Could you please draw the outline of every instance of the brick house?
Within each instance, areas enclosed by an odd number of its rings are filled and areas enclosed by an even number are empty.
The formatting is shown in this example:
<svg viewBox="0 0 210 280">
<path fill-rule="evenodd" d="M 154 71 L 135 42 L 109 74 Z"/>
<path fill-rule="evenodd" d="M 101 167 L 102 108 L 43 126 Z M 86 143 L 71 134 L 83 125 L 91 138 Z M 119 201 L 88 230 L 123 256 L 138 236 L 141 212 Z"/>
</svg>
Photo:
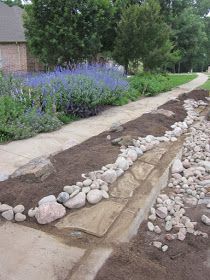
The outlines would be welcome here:
<svg viewBox="0 0 210 280">
<path fill-rule="evenodd" d="M 30 54 L 27 48 L 26 40 L 24 32 L 22 15 L 24 10 L 17 6 L 10 7 L 4 3 L 0 2 L 0 69 L 4 72 L 29 72 L 41 70 L 41 66 Z"/>
</svg>

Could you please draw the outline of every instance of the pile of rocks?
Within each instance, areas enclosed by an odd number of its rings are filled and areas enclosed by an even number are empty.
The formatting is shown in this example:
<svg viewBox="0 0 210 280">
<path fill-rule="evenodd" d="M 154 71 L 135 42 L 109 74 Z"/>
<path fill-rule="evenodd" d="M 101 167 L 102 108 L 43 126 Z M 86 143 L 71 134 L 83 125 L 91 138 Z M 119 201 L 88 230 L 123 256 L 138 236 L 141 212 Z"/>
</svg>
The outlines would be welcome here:
<svg viewBox="0 0 210 280">
<path fill-rule="evenodd" d="M 196 229 L 197 225 L 197 221 L 192 221 L 186 214 L 185 208 L 195 207 L 198 204 L 205 203 L 207 208 L 210 208 L 210 126 L 210 122 L 206 121 L 204 117 L 200 117 L 193 111 L 191 106 L 195 106 L 193 101 L 185 102 L 185 107 L 188 112 L 188 116 L 186 122 L 189 126 L 194 119 L 198 121 L 190 127 L 190 134 L 186 139 L 184 144 L 182 161 L 178 159 L 174 161 L 171 171 L 171 177 L 168 186 L 168 192 L 158 195 L 155 206 L 151 208 L 148 225 L 148 229 L 158 234 L 163 233 L 166 240 L 170 241 L 176 239 L 183 241 L 186 237 L 187 233 L 196 235 L 200 235 L 206 238 L 207 234 Z M 202 215 L 201 219 L 204 224 L 210 225 L 210 219 L 207 215 Z M 162 226 L 155 225 L 155 222 Z M 156 243 L 153 246 L 158 247 Z"/>
<path fill-rule="evenodd" d="M 22 222 L 26 219 L 26 215 L 23 214 L 25 207 L 22 205 L 18 205 L 14 207 L 14 208 L 6 204 L 1 204 L 0 202 L 0 212 L 3 218 L 4 218 L 9 221 L 15 220 L 17 222 Z"/>
<path fill-rule="evenodd" d="M 40 200 L 37 208 L 29 210 L 28 215 L 31 217 L 35 216 L 38 222 L 42 224 L 48 223 L 64 216 L 66 212 L 66 208 L 73 209 L 84 207 L 86 203 L 95 204 L 99 202 L 103 199 L 109 199 L 109 186 L 114 182 L 127 170 L 132 166 L 135 161 L 147 151 L 150 150 L 162 142 L 177 141 L 177 137 L 186 132 L 189 126 L 196 120 L 198 120 L 199 114 L 194 110 L 199 106 L 204 106 L 208 105 L 204 101 L 185 100 L 184 106 L 187 112 L 187 116 L 184 122 L 178 122 L 171 126 L 172 130 L 170 131 L 166 131 L 164 135 L 160 137 L 156 137 L 152 135 L 149 135 L 145 137 L 140 137 L 137 139 L 133 139 L 131 145 L 127 146 L 121 146 L 119 155 L 115 163 L 104 166 L 99 170 L 91 172 L 87 174 L 82 174 L 83 181 L 78 182 L 74 185 L 68 186 L 64 186 L 63 191 L 59 194 L 57 198 L 53 195 L 47 196 Z M 121 126 L 114 124 L 110 131 L 120 131 L 123 129 Z M 165 204 L 159 206 L 165 207 Z M 177 194 L 177 196 L 181 196 L 181 194 Z"/>
</svg>

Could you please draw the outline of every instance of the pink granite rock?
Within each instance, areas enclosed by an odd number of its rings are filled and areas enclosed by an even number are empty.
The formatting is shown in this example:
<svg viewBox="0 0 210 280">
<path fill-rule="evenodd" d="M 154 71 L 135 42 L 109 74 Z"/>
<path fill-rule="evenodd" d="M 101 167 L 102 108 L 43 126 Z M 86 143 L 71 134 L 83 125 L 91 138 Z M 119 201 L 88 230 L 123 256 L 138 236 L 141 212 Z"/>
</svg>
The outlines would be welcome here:
<svg viewBox="0 0 210 280">
<path fill-rule="evenodd" d="M 58 219 L 63 217 L 66 213 L 66 210 L 64 206 L 56 202 L 49 202 L 51 203 L 46 203 L 39 206 L 37 212 L 36 210 L 35 218 L 36 218 L 38 223 L 41 224 L 47 224 L 52 222 Z"/>
</svg>

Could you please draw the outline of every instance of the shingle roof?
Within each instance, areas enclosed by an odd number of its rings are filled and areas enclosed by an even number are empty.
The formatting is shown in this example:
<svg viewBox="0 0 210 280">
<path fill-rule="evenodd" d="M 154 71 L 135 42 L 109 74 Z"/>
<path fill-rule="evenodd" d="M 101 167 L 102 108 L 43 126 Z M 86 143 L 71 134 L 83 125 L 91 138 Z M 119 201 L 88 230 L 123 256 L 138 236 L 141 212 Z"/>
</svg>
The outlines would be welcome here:
<svg viewBox="0 0 210 280">
<path fill-rule="evenodd" d="M 24 33 L 23 22 L 22 15 L 23 13 L 23 9 L 22 9 L 17 6 L 10 7 L 5 4 L 1 2 L 0 3 L 0 42 L 24 42 L 26 41 Z"/>
</svg>

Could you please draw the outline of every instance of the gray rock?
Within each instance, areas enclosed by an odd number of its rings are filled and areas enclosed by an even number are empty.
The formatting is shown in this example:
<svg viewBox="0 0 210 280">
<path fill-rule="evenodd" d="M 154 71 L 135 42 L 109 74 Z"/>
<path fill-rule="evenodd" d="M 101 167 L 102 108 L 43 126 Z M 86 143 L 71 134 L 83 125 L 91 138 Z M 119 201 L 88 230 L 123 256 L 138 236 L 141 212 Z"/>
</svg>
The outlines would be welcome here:
<svg viewBox="0 0 210 280">
<path fill-rule="evenodd" d="M 131 161 L 136 161 L 138 157 L 137 152 L 133 149 L 128 149 L 127 155 L 128 159 L 133 160 Z"/>
<path fill-rule="evenodd" d="M 109 195 L 106 191 L 102 190 L 101 190 L 103 198 L 108 199 L 109 199 Z"/>
<path fill-rule="evenodd" d="M 79 192 L 77 195 L 72 198 L 70 198 L 66 203 L 65 201 L 64 206 L 71 209 L 75 209 L 80 208 L 84 206 L 86 202 L 86 194 L 83 192 Z"/>
<path fill-rule="evenodd" d="M 10 210 L 12 210 L 12 207 L 6 204 L 1 204 L 0 207 L 0 213 Z"/>
<path fill-rule="evenodd" d="M 116 181 L 117 177 L 116 171 L 114 170 L 109 170 L 105 171 L 103 175 L 102 174 L 101 179 L 107 183 L 111 184 L 112 183 Z"/>
<path fill-rule="evenodd" d="M 120 122 L 115 122 L 117 123 L 113 123 L 110 128 L 110 132 L 119 132 L 123 131 L 124 128 L 123 127 Z"/>
<path fill-rule="evenodd" d="M 76 189 L 73 193 L 70 194 L 70 198 L 72 198 L 77 195 L 80 191 L 80 189 Z"/>
<path fill-rule="evenodd" d="M 23 181 L 36 182 L 43 181 L 50 175 L 55 172 L 55 169 L 52 164 L 49 158 L 40 157 L 30 161 L 30 162 L 23 166 L 22 166 L 15 171 L 11 176 L 11 178 L 19 178 Z"/>
<path fill-rule="evenodd" d="M 159 226 L 157 225 L 155 226 L 154 227 L 154 232 L 158 234 L 162 233 L 161 232 L 161 230 Z"/>
<path fill-rule="evenodd" d="M 85 179 L 87 180 L 83 181 L 83 185 L 86 187 L 90 186 L 92 184 L 92 180 L 90 179 Z"/>
<path fill-rule="evenodd" d="M 6 210 L 8 211 L 4 211 L 2 214 L 2 218 L 3 216 L 6 220 L 10 221 L 14 219 L 14 214 L 13 210 Z"/>
<path fill-rule="evenodd" d="M 38 204 L 39 206 L 43 204 L 52 202 L 56 202 L 56 197 L 54 195 L 50 195 L 45 197 L 44 197 L 40 200 L 39 200 Z"/>
<path fill-rule="evenodd" d="M 168 212 L 167 207 L 160 207 L 156 209 L 156 215 L 162 219 L 165 219 L 168 214 Z"/>
<path fill-rule="evenodd" d="M 15 221 L 18 222 L 22 222 L 26 220 L 26 215 L 25 215 L 21 213 L 16 213 L 15 216 Z"/>
<path fill-rule="evenodd" d="M 103 191 L 96 189 L 92 190 L 87 194 L 87 199 L 90 204 L 95 204 L 101 201 L 103 197 Z"/>
<path fill-rule="evenodd" d="M 38 223 L 41 224 L 47 224 L 52 222 L 58 219 L 63 217 L 66 213 L 66 210 L 64 206 L 63 205 L 56 202 L 49 202 L 51 203 L 47 203 L 41 204 L 36 212 L 35 217 L 36 218 Z"/>
<path fill-rule="evenodd" d="M 65 192 L 62 192 L 58 195 L 57 200 L 59 203 L 65 203 L 70 197 L 69 193 Z"/>
</svg>

